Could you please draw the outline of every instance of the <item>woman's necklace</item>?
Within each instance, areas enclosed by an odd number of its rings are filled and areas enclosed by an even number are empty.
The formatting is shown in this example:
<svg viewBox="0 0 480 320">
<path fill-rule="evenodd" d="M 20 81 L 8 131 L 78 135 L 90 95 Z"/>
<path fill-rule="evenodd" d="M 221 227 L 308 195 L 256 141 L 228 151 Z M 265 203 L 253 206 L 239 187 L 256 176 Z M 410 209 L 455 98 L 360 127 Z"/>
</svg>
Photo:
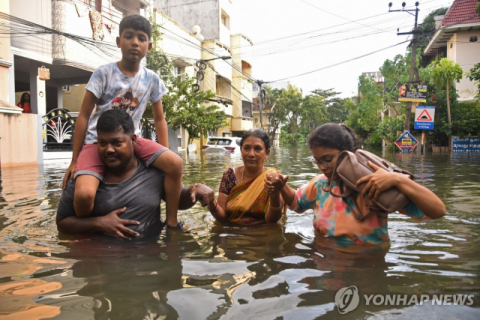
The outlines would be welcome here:
<svg viewBox="0 0 480 320">
<path fill-rule="evenodd" d="M 242 170 L 242 177 L 241 182 L 245 181 L 244 180 L 244 177 L 245 167 L 243 167 Z M 266 168 L 262 168 L 262 172 L 261 170 L 262 173 L 265 169 Z"/>
</svg>

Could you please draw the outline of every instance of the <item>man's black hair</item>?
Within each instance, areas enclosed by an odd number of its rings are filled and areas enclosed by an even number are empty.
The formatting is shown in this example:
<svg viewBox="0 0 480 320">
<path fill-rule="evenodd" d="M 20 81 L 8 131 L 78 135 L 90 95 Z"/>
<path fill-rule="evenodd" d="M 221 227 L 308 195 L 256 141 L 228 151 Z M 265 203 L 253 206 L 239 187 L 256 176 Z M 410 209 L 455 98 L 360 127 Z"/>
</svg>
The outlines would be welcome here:
<svg viewBox="0 0 480 320">
<path fill-rule="evenodd" d="M 97 131 L 107 133 L 116 132 L 122 130 L 125 134 L 129 135 L 134 133 L 134 126 L 133 121 L 129 114 L 119 109 L 111 109 L 104 112 L 99 118 L 97 124 Z"/>
<path fill-rule="evenodd" d="M 152 31 L 152 27 L 149 21 L 144 17 L 140 15 L 136 14 L 134 15 L 130 15 L 123 18 L 120 23 L 119 28 L 119 35 L 120 37 L 125 28 L 131 28 L 138 31 L 142 31 L 146 33 L 148 36 L 149 41 L 151 39 Z"/>
</svg>

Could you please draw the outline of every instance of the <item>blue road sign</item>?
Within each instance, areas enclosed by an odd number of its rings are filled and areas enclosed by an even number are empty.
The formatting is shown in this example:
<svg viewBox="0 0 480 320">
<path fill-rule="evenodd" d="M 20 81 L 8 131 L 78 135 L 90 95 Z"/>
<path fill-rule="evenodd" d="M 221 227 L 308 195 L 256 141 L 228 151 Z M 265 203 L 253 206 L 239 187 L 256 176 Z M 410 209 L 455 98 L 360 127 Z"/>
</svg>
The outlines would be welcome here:
<svg viewBox="0 0 480 320">
<path fill-rule="evenodd" d="M 406 131 L 396 140 L 395 144 L 403 151 L 401 152 L 409 152 L 415 148 L 417 146 L 418 142 L 408 131 Z"/>
</svg>

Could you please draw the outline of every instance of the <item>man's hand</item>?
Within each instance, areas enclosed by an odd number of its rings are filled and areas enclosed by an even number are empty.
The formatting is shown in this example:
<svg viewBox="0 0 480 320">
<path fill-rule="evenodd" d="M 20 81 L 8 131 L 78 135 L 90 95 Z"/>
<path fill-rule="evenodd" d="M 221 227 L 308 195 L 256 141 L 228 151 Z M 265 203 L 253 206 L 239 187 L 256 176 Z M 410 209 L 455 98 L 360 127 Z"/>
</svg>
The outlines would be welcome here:
<svg viewBox="0 0 480 320">
<path fill-rule="evenodd" d="M 100 231 L 108 235 L 114 236 L 114 237 L 127 240 L 132 240 L 126 235 L 134 236 L 138 236 L 138 233 L 124 226 L 127 225 L 139 225 L 139 222 L 134 220 L 129 220 L 121 219 L 117 216 L 122 213 L 126 210 L 126 206 L 125 208 L 118 209 L 111 212 L 105 216 L 98 218 L 98 227 Z"/>
<path fill-rule="evenodd" d="M 194 203 L 198 201 L 200 201 L 201 206 L 204 207 L 208 205 L 212 202 L 214 201 L 215 197 L 213 190 L 206 186 L 206 185 L 203 181 L 202 183 L 196 184 L 193 185 L 190 191 L 191 197 L 192 202 Z"/>
<path fill-rule="evenodd" d="M 70 183 L 73 183 L 74 179 L 75 169 L 77 164 L 72 161 L 70 165 L 67 169 L 64 176 L 62 186 L 62 190 L 65 190 L 67 186 L 67 182 L 70 178 Z"/>
</svg>

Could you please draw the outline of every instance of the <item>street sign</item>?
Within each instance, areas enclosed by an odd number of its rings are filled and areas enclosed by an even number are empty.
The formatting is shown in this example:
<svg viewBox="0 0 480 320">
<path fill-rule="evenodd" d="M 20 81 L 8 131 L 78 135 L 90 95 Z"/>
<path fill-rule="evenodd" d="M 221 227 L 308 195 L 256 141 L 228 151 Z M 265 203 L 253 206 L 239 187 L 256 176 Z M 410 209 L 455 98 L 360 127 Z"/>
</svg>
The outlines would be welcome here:
<svg viewBox="0 0 480 320">
<path fill-rule="evenodd" d="M 416 108 L 415 117 L 414 128 L 416 129 L 429 130 L 433 130 L 434 126 L 434 124 L 435 106 L 417 106 Z"/>
<path fill-rule="evenodd" d="M 417 146 L 418 142 L 408 131 L 406 131 L 396 140 L 395 144 L 403 151 L 401 152 L 409 152 L 411 151 Z"/>
</svg>

